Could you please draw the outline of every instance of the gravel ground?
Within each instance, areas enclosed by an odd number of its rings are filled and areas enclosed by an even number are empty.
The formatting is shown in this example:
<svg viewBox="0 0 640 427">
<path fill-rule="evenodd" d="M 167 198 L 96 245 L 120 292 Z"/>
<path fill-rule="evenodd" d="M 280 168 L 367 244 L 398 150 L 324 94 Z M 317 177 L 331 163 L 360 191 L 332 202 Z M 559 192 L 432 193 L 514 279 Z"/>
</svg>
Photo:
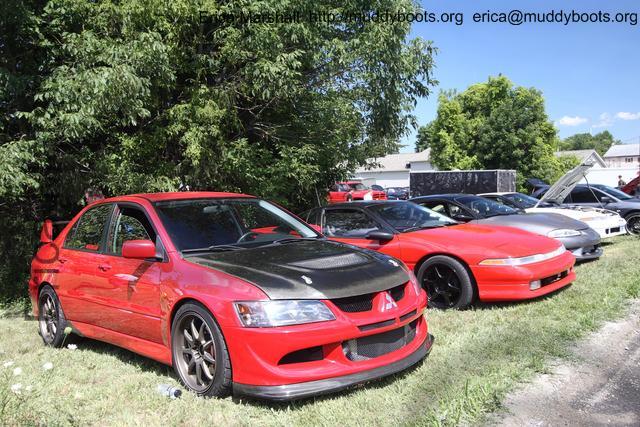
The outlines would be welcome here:
<svg viewBox="0 0 640 427">
<path fill-rule="evenodd" d="M 620 321 L 606 323 L 599 331 L 579 343 L 573 350 L 575 357 L 573 362 L 556 362 L 551 369 L 551 373 L 538 376 L 534 381 L 509 395 L 504 402 L 505 412 L 494 414 L 489 421 L 488 425 L 515 426 L 546 426 L 593 425 L 640 426 L 640 300 L 635 300 L 631 305 L 628 315 Z"/>
</svg>

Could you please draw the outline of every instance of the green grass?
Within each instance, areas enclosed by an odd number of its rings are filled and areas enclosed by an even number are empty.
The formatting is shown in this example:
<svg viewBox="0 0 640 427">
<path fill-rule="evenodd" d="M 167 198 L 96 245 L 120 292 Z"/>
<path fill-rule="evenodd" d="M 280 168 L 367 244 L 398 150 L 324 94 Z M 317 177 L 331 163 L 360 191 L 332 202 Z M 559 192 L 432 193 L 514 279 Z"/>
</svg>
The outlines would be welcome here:
<svg viewBox="0 0 640 427">
<path fill-rule="evenodd" d="M 293 404 L 272 405 L 239 399 L 205 400 L 186 392 L 179 400 L 169 400 L 156 393 L 157 384 L 178 384 L 170 369 L 127 351 L 91 340 L 77 340 L 77 350 L 45 348 L 41 343 L 34 321 L 21 318 L 0 318 L 0 425 L 42 424 L 191 425 L 384 425 L 451 425 L 476 422 L 498 407 L 506 393 L 538 372 L 544 372 L 551 358 L 568 356 L 570 343 L 596 328 L 604 321 L 622 315 L 629 299 L 640 296 L 640 240 L 632 237 L 621 237 L 606 246 L 602 260 L 577 266 L 578 279 L 572 286 L 549 297 L 526 303 L 481 306 L 469 311 L 428 311 L 428 323 L 437 340 L 427 361 L 412 370 L 349 392 Z M 17 383 L 22 383 L 21 395 L 10 392 L 10 386 Z M 53 362 L 53 370 L 43 371 L 44 362 Z M 22 368 L 22 375 L 14 376 L 12 370 L 17 367 Z M 13 367 L 2 367 L 4 361 L 14 361 Z"/>
</svg>

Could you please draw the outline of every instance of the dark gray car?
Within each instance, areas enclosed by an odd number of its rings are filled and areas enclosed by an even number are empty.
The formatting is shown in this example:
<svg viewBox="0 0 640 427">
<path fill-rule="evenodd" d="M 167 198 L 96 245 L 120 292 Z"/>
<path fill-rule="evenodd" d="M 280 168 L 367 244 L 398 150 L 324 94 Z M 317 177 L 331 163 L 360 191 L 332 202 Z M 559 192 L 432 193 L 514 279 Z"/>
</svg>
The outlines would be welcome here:
<svg viewBox="0 0 640 427">
<path fill-rule="evenodd" d="M 585 223 L 562 215 L 549 213 L 533 213 L 529 214 L 478 196 L 463 194 L 448 194 L 419 197 L 410 200 L 414 202 L 441 213 L 461 222 L 474 222 L 519 228 L 527 231 L 557 239 L 580 260 L 596 259 L 601 256 L 600 236 Z"/>
</svg>

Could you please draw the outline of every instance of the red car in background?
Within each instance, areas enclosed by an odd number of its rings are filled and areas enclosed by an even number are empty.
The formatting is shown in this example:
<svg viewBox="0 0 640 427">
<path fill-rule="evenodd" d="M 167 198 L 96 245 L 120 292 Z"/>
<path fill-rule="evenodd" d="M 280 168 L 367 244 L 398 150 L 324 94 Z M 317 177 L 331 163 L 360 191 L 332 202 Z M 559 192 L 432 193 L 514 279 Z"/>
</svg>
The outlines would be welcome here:
<svg viewBox="0 0 640 427">
<path fill-rule="evenodd" d="M 328 195 L 329 204 L 345 202 L 350 202 L 356 200 L 386 200 L 387 196 L 384 191 L 374 190 L 367 187 L 359 181 L 348 181 L 337 183 L 331 186 Z"/>
<path fill-rule="evenodd" d="M 427 296 L 402 263 L 388 256 L 329 241 L 298 218 L 269 202 L 238 193 L 180 193 L 132 195 L 102 200 L 85 207 L 54 240 L 51 221 L 46 221 L 41 236 L 42 245 L 32 263 L 29 292 L 44 344 L 61 347 L 67 325 L 83 336 L 115 344 L 174 367 L 177 375 L 187 388 L 203 396 L 223 396 L 232 392 L 268 399 L 289 400 L 330 392 L 398 372 L 420 361 L 429 353 L 432 341 L 423 315 Z"/>
<path fill-rule="evenodd" d="M 438 308 L 462 308 L 471 304 L 476 298 L 482 301 L 503 301 L 529 299 L 550 293 L 571 283 L 576 278 L 573 269 L 575 257 L 556 240 L 514 228 L 473 224 L 461 224 L 443 215 L 408 201 L 372 201 L 327 206 L 313 209 L 301 216 L 309 223 L 321 227 L 322 232 L 330 239 L 387 254 L 402 260 L 415 274 L 419 282 L 427 292 L 430 306 Z"/>
</svg>

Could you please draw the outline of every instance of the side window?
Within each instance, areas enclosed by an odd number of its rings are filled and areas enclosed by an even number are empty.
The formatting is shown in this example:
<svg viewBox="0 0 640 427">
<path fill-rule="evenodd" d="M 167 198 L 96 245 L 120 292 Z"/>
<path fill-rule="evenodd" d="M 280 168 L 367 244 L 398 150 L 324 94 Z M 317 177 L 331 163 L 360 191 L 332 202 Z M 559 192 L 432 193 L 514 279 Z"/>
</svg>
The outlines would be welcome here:
<svg viewBox="0 0 640 427">
<path fill-rule="evenodd" d="M 337 184 L 333 184 L 332 186 L 331 184 L 330 190 L 331 192 L 335 192 L 339 191 L 338 185 Z"/>
<path fill-rule="evenodd" d="M 64 246 L 65 248 L 74 249 L 87 250 L 97 252 L 100 248 L 107 219 L 112 209 L 111 203 L 106 205 L 101 205 L 91 209 L 84 213 L 67 237 Z"/>
<path fill-rule="evenodd" d="M 325 211 L 325 216 L 323 229 L 323 233 L 331 237 L 358 238 L 363 238 L 371 231 L 379 229 L 378 224 L 363 212 L 359 210 L 351 209 L 330 209 Z"/>
<path fill-rule="evenodd" d="M 575 188 L 571 193 L 572 202 L 577 203 L 597 203 L 598 201 L 592 192 L 592 191 L 587 188 Z"/>
<path fill-rule="evenodd" d="M 122 252 L 122 247 L 125 241 L 132 240 L 152 240 L 155 244 L 156 238 L 154 230 L 142 210 L 129 207 L 122 207 L 112 222 L 108 242 L 108 252 L 120 255 Z"/>
</svg>

